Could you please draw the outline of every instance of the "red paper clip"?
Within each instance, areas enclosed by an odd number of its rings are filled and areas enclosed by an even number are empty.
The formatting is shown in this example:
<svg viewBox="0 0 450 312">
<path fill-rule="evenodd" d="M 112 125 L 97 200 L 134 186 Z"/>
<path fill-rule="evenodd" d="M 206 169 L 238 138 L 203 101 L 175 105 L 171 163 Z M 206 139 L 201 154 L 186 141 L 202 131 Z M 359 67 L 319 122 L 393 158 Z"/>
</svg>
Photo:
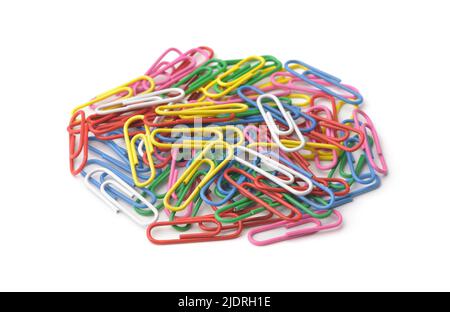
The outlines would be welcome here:
<svg viewBox="0 0 450 312">
<path fill-rule="evenodd" d="M 70 170 L 73 175 L 78 175 L 82 171 L 86 164 L 88 159 L 88 132 L 89 134 L 88 126 L 86 120 L 85 112 L 79 109 L 72 117 L 69 124 L 67 130 L 69 134 L 69 142 L 70 164 Z M 83 152 L 82 160 L 78 168 L 75 168 L 75 161 Z M 77 143 L 77 135 L 79 135 L 78 146 Z M 77 120 L 79 116 L 81 120 Z"/>
<path fill-rule="evenodd" d="M 130 118 L 134 116 L 146 114 L 150 117 L 151 116 L 156 116 L 156 114 L 148 109 L 143 110 L 135 111 L 131 113 L 118 113 L 106 115 L 92 115 L 87 118 L 87 122 L 89 126 L 89 130 L 100 140 L 112 140 L 124 138 L 122 133 L 114 134 L 109 134 L 112 132 L 118 130 L 122 130 L 126 121 Z M 137 130 L 130 133 L 131 137 L 144 131 Z M 141 121 L 134 124 L 138 127 L 142 126 L 144 123 Z"/>
<path fill-rule="evenodd" d="M 334 97 L 328 95 L 324 95 L 318 94 L 311 98 L 311 105 L 310 105 L 312 108 L 317 106 L 317 105 L 316 101 L 325 99 L 331 103 L 332 111 L 332 119 L 337 122 L 338 122 L 338 112 L 336 102 Z"/>
<path fill-rule="evenodd" d="M 234 232 L 230 234 L 221 235 L 226 229 L 223 228 L 221 223 L 214 218 L 210 216 L 201 216 L 203 217 L 186 218 L 182 218 L 171 221 L 159 222 L 149 225 L 147 229 L 147 237 L 152 243 L 161 245 L 174 244 L 191 243 L 215 241 L 228 240 L 236 238 L 240 236 L 243 229 L 242 222 L 238 222 L 238 225 Z M 214 224 L 218 227 L 213 230 L 210 230 L 205 232 L 189 234 L 180 234 L 178 239 L 174 239 L 162 240 L 154 238 L 152 232 L 155 228 L 160 227 L 177 225 L 200 224 L 206 224 L 204 223 Z"/>
<path fill-rule="evenodd" d="M 318 121 L 318 126 L 331 129 L 337 131 L 338 134 L 342 132 L 345 134 L 336 138 L 330 137 L 323 133 L 323 131 L 314 130 L 309 132 L 303 134 L 311 139 L 314 139 L 323 142 L 334 145 L 345 151 L 352 152 L 357 150 L 364 144 L 365 138 L 364 132 L 359 129 L 345 125 L 341 124 L 338 122 L 321 117 L 309 111 L 308 115 L 309 115 Z M 343 144 L 351 135 L 351 133 L 356 133 L 359 138 L 358 143 L 351 147 L 348 147 Z"/>
<path fill-rule="evenodd" d="M 224 174 L 224 178 L 231 184 L 238 189 L 239 192 L 244 196 L 252 200 L 261 206 L 270 211 L 275 215 L 284 220 L 295 221 L 302 219 L 302 213 L 295 207 L 283 199 L 281 194 L 277 193 L 269 192 L 256 186 L 255 183 L 243 182 L 245 183 L 240 184 L 233 180 L 233 178 L 229 175 L 232 173 L 236 173 L 242 175 L 246 177 L 250 180 L 254 182 L 254 177 L 244 170 L 232 167 L 225 170 Z M 276 201 L 290 211 L 290 215 L 285 215 L 275 208 L 269 205 L 268 203 L 256 196 L 245 188 L 252 188 L 268 197 L 273 200 Z"/>
</svg>

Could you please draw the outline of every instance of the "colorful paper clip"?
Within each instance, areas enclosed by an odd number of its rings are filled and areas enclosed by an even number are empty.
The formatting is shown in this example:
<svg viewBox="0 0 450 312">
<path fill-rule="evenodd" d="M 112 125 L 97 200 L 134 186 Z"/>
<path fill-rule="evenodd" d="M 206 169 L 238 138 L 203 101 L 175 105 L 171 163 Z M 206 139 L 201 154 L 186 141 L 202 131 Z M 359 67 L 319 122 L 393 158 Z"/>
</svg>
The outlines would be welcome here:
<svg viewBox="0 0 450 312">
<path fill-rule="evenodd" d="M 256 151 L 252 149 L 243 146 L 239 146 L 235 148 L 242 153 L 247 153 L 251 155 L 260 159 L 263 164 L 267 166 L 273 170 L 283 174 L 287 179 L 282 179 L 272 174 L 249 162 L 243 158 L 239 156 L 235 156 L 234 160 L 243 165 L 264 176 L 273 182 L 286 190 L 291 193 L 297 196 L 304 196 L 308 194 L 312 191 L 313 186 L 311 181 L 308 177 Z M 306 189 L 302 191 L 297 190 L 289 185 L 297 181 L 295 180 L 300 180 L 307 185 Z"/>
<path fill-rule="evenodd" d="M 70 159 L 70 170 L 73 175 L 78 175 L 82 171 L 85 166 L 88 159 L 88 127 L 86 121 L 85 113 L 82 111 L 78 111 L 73 114 L 68 127 L 69 137 Z M 77 159 L 82 154 L 82 160 L 78 168 L 75 168 L 75 163 Z M 78 146 L 77 145 L 77 136 L 79 137 Z M 80 118 L 77 122 L 78 116 Z M 80 128 L 77 131 L 76 128 Z"/>
<path fill-rule="evenodd" d="M 196 157 L 192 163 L 178 180 L 167 193 L 164 198 L 164 204 L 167 209 L 176 212 L 185 209 L 194 199 L 199 193 L 202 187 L 210 180 L 225 166 L 233 159 L 233 149 L 227 142 L 215 141 L 207 145 L 200 154 Z M 193 176 L 198 169 L 204 164 L 209 166 L 209 170 L 207 174 L 192 192 L 188 198 L 181 205 L 173 206 L 170 202 L 173 195 L 182 183 L 187 183 Z M 218 148 L 225 149 L 225 155 L 224 159 L 220 161 L 218 165 L 206 156 L 213 150 Z"/>
<path fill-rule="evenodd" d="M 355 87 L 342 83 L 340 79 L 303 62 L 294 60 L 284 63 L 272 55 L 252 56 L 241 59 L 217 59 L 211 47 L 199 46 L 186 51 L 175 48 L 167 49 L 143 75 L 104 93 L 73 109 L 67 130 L 69 137 L 69 164 L 72 175 L 84 177 L 84 183 L 115 212 L 123 213 L 140 226 L 146 226 L 148 241 L 158 245 L 221 241 L 238 238 L 249 228 L 248 239 L 253 245 L 264 246 L 339 228 L 344 221 L 339 210 L 359 197 L 380 187 L 381 177 L 389 173 L 380 137 L 369 115 L 360 108 L 364 98 Z"/>
<path fill-rule="evenodd" d="M 276 243 L 301 237 L 317 233 L 323 231 L 334 229 L 340 227 L 343 221 L 342 216 L 336 209 L 333 213 L 338 220 L 334 222 L 326 225 L 321 224 L 324 221 L 313 218 L 306 218 L 296 222 L 283 221 L 267 225 L 254 229 L 250 230 L 248 234 L 248 238 L 251 243 L 257 246 L 263 246 Z M 275 237 L 262 240 L 255 239 L 255 236 L 264 232 L 276 229 L 283 228 L 289 230 L 296 227 L 303 226 L 309 224 L 313 225 L 312 227 L 308 227 L 288 232 L 280 236 Z"/>
<path fill-rule="evenodd" d="M 363 98 L 360 93 L 342 84 L 340 79 L 300 61 L 295 60 L 291 60 L 285 64 L 285 68 L 288 72 L 313 86 L 322 91 L 338 99 L 350 104 L 355 105 L 359 105 L 363 102 Z M 352 96 L 351 98 L 344 96 L 334 91 L 330 87 L 326 87 L 314 80 L 309 78 L 309 75 L 312 75 L 318 78 L 322 79 L 330 84 L 335 87 L 341 89 Z M 290 67 L 293 64 L 298 65 L 304 70 L 302 74 L 300 74 L 295 70 Z"/>
<path fill-rule="evenodd" d="M 291 114 L 285 110 L 279 99 L 275 95 L 271 94 L 265 94 L 258 97 L 257 102 L 258 108 L 266 123 L 271 134 L 272 139 L 283 151 L 288 152 L 295 152 L 301 150 L 305 145 L 305 140 L 302 134 L 293 118 Z M 280 111 L 288 126 L 288 130 L 282 130 L 276 125 L 271 113 L 265 111 L 261 101 L 268 99 L 274 102 Z M 281 142 L 280 135 L 285 136 L 290 136 L 294 131 L 296 135 L 300 142 L 300 144 L 294 147 L 287 147 Z"/>
<path fill-rule="evenodd" d="M 172 102 L 176 102 L 182 100 L 185 95 L 184 90 L 177 88 L 169 88 L 141 95 L 136 96 L 128 99 L 123 99 L 104 104 L 98 105 L 95 110 L 96 114 L 101 115 L 127 112 L 131 110 L 135 110 L 150 107 L 156 106 Z"/>
<path fill-rule="evenodd" d="M 152 156 L 154 151 L 153 146 L 150 140 L 150 131 L 148 127 L 144 124 L 145 133 L 139 133 L 130 138 L 129 129 L 131 125 L 137 121 L 143 121 L 144 117 L 143 115 L 131 117 L 125 124 L 124 127 L 124 136 L 130 164 L 132 175 L 134 182 L 137 187 L 145 187 L 149 185 L 154 179 L 156 175 L 156 171 Z M 136 143 L 140 140 L 142 140 L 146 149 L 147 164 L 150 168 L 150 176 L 146 181 L 142 182 L 139 179 L 137 174 L 136 167 L 139 163 L 138 154 L 136 150 Z"/>
<path fill-rule="evenodd" d="M 89 172 L 85 177 L 85 185 L 95 193 L 100 198 L 107 203 L 114 212 L 119 213 L 119 212 L 123 213 L 140 226 L 146 226 L 155 222 L 158 218 L 159 211 L 141 195 L 107 168 L 99 168 Z M 143 219 L 139 217 L 131 212 L 114 198 L 105 190 L 109 187 L 111 187 L 127 195 L 131 198 L 141 201 L 152 213 L 152 217 Z M 108 175 L 108 179 L 100 184 L 100 191 L 90 183 L 90 179 L 97 173 L 103 173 Z"/>
<path fill-rule="evenodd" d="M 192 243 L 216 241 L 220 241 L 233 239 L 239 237 L 243 229 L 242 223 L 238 222 L 237 228 L 230 234 L 220 235 L 224 230 L 221 223 L 217 221 L 214 217 L 206 216 L 207 217 L 186 218 L 174 221 L 160 222 L 150 225 L 147 229 L 147 236 L 150 241 L 155 244 L 164 245 L 173 244 Z M 156 239 L 153 235 L 153 230 L 158 227 L 178 225 L 185 225 L 188 224 L 214 224 L 215 228 L 198 233 L 188 234 L 181 234 L 178 239 Z"/>
<path fill-rule="evenodd" d="M 136 94 L 132 87 L 133 84 L 140 83 L 148 83 L 148 86 L 140 93 L 144 93 L 153 91 L 155 84 L 152 78 L 148 76 L 144 75 L 130 81 L 124 84 L 109 91 L 103 93 L 97 96 L 93 99 L 83 104 L 76 107 L 72 110 L 72 115 L 76 112 L 89 106 L 94 107 L 100 103 L 103 103 L 120 99 L 125 99 L 131 97 Z"/>
</svg>

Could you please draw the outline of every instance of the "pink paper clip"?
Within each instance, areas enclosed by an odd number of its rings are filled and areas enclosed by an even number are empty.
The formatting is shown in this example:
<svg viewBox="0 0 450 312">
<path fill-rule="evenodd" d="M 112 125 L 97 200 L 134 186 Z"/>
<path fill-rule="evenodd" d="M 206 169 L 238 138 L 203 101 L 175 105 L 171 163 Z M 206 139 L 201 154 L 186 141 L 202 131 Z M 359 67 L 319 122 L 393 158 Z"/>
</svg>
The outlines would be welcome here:
<svg viewBox="0 0 450 312">
<path fill-rule="evenodd" d="M 321 220 L 311 217 L 307 217 L 299 221 L 293 222 L 287 221 L 283 221 L 267 225 L 250 230 L 248 234 L 248 238 L 251 243 L 257 246 L 264 246 L 280 242 L 302 237 L 309 235 L 315 234 L 323 231 L 335 229 L 341 226 L 343 221 L 342 215 L 335 209 L 332 214 L 338 219 L 334 222 L 326 225 L 322 224 Z M 288 229 L 307 224 L 312 224 L 315 226 L 292 231 L 291 231 L 279 236 L 263 240 L 256 240 L 254 237 L 258 234 L 276 229 L 284 228 L 290 230 Z"/>
<path fill-rule="evenodd" d="M 162 66 L 159 70 L 149 75 L 154 79 L 156 86 L 155 90 L 165 89 L 183 77 L 188 74 L 196 68 L 196 64 L 195 60 L 191 57 L 185 55 L 181 55 L 181 56 L 172 62 L 166 65 Z M 181 64 L 188 64 L 181 70 L 177 70 Z"/>
<path fill-rule="evenodd" d="M 264 143 L 270 143 L 272 142 L 269 137 L 269 133 L 267 127 L 259 127 L 259 128 L 253 125 L 247 125 L 243 130 L 243 132 L 244 136 L 249 143 L 263 142 Z M 253 132 L 256 134 L 256 138 L 250 134 Z"/>
<path fill-rule="evenodd" d="M 359 109 L 355 109 L 353 112 L 353 115 L 355 123 L 355 127 L 363 131 L 367 138 L 369 135 L 367 130 L 369 130 L 374 141 L 375 151 L 376 149 L 376 155 L 378 156 L 380 164 L 377 164 L 375 160 L 375 156 L 369 143 L 369 140 L 365 140 L 364 145 L 364 149 L 367 155 L 369 163 L 373 166 L 374 170 L 384 175 L 388 174 L 388 169 L 383 152 L 381 146 L 378 134 L 374 125 L 372 121 L 366 113 Z M 360 120 L 358 115 L 362 116 L 366 120 L 362 121 Z"/>
<path fill-rule="evenodd" d="M 147 75 L 150 75 L 156 72 L 163 66 L 165 66 L 169 64 L 178 58 L 183 54 L 179 49 L 175 48 L 169 48 L 164 52 L 146 72 Z M 171 53 L 176 55 L 176 57 L 170 58 L 167 56 L 171 54 Z"/>
<path fill-rule="evenodd" d="M 199 47 L 190 50 L 184 53 L 185 55 L 190 57 L 194 59 L 196 63 L 197 67 L 199 67 L 206 63 L 209 60 L 213 58 L 214 54 L 214 50 L 208 47 Z M 184 67 L 182 63 L 178 69 L 180 70 Z"/>
<path fill-rule="evenodd" d="M 160 79 L 163 78 L 163 82 L 167 81 L 168 77 L 162 75 L 162 73 L 159 78 L 156 73 L 162 71 L 169 66 L 178 59 L 184 55 L 179 49 L 175 48 L 169 48 L 162 54 L 158 58 L 151 66 L 146 72 L 145 75 L 152 77 L 156 82 L 155 77 L 159 79 L 158 83 L 161 83 Z M 135 93 L 135 94 L 139 94 L 147 90 L 148 86 L 142 83 L 135 83 L 132 87 Z"/>
<path fill-rule="evenodd" d="M 282 89 L 286 89 L 292 91 L 314 95 L 328 95 L 316 87 L 312 86 L 301 79 L 287 72 L 277 72 L 271 75 L 270 80 L 274 87 L 277 87 Z M 315 82 L 324 86 L 330 87 L 332 84 L 322 79 L 316 77 L 311 75 L 310 79 Z M 290 78 L 288 82 L 284 83 L 278 82 L 276 78 L 281 78 L 279 77 Z M 360 92 L 354 87 L 346 84 L 341 84 L 344 86 L 356 92 Z M 347 92 L 343 92 L 341 96 L 349 97 L 353 96 Z"/>
<path fill-rule="evenodd" d="M 210 59 L 213 55 L 213 51 L 209 48 L 204 47 L 200 47 L 189 50 L 185 53 L 180 53 L 176 59 L 170 62 L 162 62 L 159 60 L 157 65 L 152 67 L 150 72 L 145 73 L 150 76 L 155 80 L 156 86 L 155 90 L 163 89 L 171 86 L 200 66 Z M 173 48 L 165 52 L 162 57 L 165 57 L 169 52 L 174 51 L 178 53 L 179 51 Z M 198 60 L 200 56 L 202 58 Z"/>
</svg>

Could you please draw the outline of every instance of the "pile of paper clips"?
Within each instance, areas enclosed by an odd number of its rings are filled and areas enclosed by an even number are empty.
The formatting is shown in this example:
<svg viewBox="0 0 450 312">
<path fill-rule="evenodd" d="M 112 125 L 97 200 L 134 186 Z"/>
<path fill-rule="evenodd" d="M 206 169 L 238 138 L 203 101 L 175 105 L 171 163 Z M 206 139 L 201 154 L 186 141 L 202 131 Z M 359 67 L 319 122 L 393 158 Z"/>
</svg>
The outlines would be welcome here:
<svg viewBox="0 0 450 312">
<path fill-rule="evenodd" d="M 248 237 L 252 244 L 261 246 L 339 228 L 343 218 L 336 208 L 352 201 L 355 197 L 380 187 L 380 175 L 387 175 L 387 169 L 376 130 L 369 116 L 359 108 L 364 100 L 356 88 L 342 83 L 340 79 L 300 61 L 292 60 L 283 64 L 273 56 L 253 56 L 240 60 L 215 59 L 213 50 L 207 47 L 198 47 L 184 53 L 174 48 L 167 50 L 144 75 L 100 95 L 74 109 L 68 128 L 70 143 L 70 167 L 73 175 L 82 175 L 86 185 L 115 211 L 125 214 L 138 224 L 147 228 L 148 239 L 155 244 L 189 243 L 235 239 L 249 228 Z M 266 237 L 274 230 L 278 234 Z"/>
</svg>

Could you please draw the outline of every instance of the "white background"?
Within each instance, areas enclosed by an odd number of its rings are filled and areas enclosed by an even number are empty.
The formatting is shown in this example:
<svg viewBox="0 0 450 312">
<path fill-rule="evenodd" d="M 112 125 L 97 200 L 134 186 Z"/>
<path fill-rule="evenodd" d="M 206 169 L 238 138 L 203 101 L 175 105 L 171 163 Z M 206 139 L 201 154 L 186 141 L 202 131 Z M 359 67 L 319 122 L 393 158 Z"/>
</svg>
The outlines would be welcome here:
<svg viewBox="0 0 450 312">
<path fill-rule="evenodd" d="M 41 1 L 3 1 L 0 5 L 0 37 L 1 139 L 0 290 L 76 290 L 218 291 L 409 290 L 450 290 L 450 239 L 449 170 L 449 83 L 450 65 L 448 1 L 283 1 L 170 1 Z M 218 57 L 229 59 L 258 54 L 272 54 L 283 60 L 300 59 L 336 75 L 359 88 L 366 98 L 365 109 L 376 123 L 391 171 L 379 190 L 360 198 L 343 209 L 345 225 L 340 231 L 320 235 L 263 248 L 254 247 L 244 238 L 228 242 L 161 247 L 148 243 L 144 232 L 124 217 L 115 215 L 87 190 L 81 182 L 70 175 L 68 164 L 68 143 L 66 129 L 71 108 L 97 94 L 143 73 L 166 48 L 173 46 L 185 50 L 201 45 L 214 47 Z"/>
</svg>

